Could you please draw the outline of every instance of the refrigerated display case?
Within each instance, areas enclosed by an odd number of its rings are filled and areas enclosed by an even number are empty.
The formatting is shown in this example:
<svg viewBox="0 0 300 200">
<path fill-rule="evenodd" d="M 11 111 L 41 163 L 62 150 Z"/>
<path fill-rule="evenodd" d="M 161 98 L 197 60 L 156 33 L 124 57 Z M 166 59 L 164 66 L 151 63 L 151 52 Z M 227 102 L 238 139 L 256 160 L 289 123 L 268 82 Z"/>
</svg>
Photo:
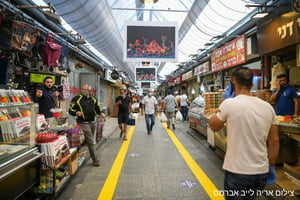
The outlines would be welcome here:
<svg viewBox="0 0 300 200">
<path fill-rule="evenodd" d="M 202 96 L 198 96 L 200 97 L 195 98 L 190 105 L 188 112 L 189 122 L 189 127 L 199 132 L 206 137 L 207 135 L 207 128 L 208 120 L 204 117 L 205 101 L 203 97 Z"/>
<path fill-rule="evenodd" d="M 37 149 L 35 140 L 36 134 L 35 130 L 36 124 L 36 112 L 37 106 L 33 103 L 12 103 L 2 104 L 0 106 L 0 186 L 1 190 L 0 195 L 2 199 L 15 199 L 19 197 L 33 186 L 39 181 L 39 173 L 40 159 L 42 155 Z"/>
</svg>

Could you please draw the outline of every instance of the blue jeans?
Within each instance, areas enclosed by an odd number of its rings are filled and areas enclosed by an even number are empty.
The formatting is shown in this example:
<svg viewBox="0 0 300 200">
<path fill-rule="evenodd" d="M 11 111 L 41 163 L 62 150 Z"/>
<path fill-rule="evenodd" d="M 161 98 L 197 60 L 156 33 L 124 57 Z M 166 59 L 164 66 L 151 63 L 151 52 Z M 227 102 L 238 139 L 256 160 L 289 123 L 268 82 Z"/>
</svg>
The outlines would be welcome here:
<svg viewBox="0 0 300 200">
<path fill-rule="evenodd" d="M 155 114 L 145 114 L 145 118 L 147 130 L 147 132 L 151 132 L 153 127 L 155 123 Z"/>
<path fill-rule="evenodd" d="M 266 184 L 268 174 L 262 174 L 250 175 L 238 174 L 227 171 L 225 171 L 224 188 L 224 195 L 226 200 L 234 200 L 247 199 L 252 200 L 256 199 L 257 196 L 259 196 L 263 195 L 263 191 Z"/>
<path fill-rule="evenodd" d="M 187 106 L 181 106 L 181 112 L 183 117 L 183 121 L 187 121 L 187 112 L 188 114 Z"/>
</svg>

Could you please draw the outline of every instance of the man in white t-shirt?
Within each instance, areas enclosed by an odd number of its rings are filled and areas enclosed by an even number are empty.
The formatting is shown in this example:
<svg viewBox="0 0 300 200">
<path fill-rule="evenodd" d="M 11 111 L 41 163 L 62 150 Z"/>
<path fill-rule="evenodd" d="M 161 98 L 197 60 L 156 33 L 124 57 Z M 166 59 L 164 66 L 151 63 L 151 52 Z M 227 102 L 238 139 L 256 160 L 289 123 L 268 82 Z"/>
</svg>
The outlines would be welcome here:
<svg viewBox="0 0 300 200">
<path fill-rule="evenodd" d="M 184 92 L 180 97 L 180 108 L 181 108 L 180 110 L 182 114 L 183 118 L 183 121 L 186 122 L 187 120 L 188 108 L 187 110 L 188 105 L 188 101 L 189 102 L 186 94 Z"/>
<path fill-rule="evenodd" d="M 147 95 L 143 98 L 142 103 L 141 115 L 143 115 L 145 111 L 145 118 L 148 135 L 150 135 L 152 132 L 153 127 L 155 123 L 155 117 L 158 113 L 158 106 L 157 108 L 158 103 L 155 97 L 153 96 L 152 89 L 149 89 L 148 91 L 148 95 Z"/>
<path fill-rule="evenodd" d="M 221 104 L 217 113 L 211 119 L 209 123 L 210 127 L 213 131 L 218 131 L 222 129 L 225 123 L 227 128 L 227 148 L 224 161 L 223 168 L 225 172 L 224 186 L 225 194 L 235 194 L 231 196 L 224 196 L 228 199 L 239 199 L 238 197 L 245 195 L 244 199 L 250 198 L 254 199 L 257 194 L 263 190 L 268 181 L 268 185 L 276 182 L 276 176 L 275 165 L 279 150 L 279 144 L 278 129 L 276 124 L 275 113 L 270 104 L 256 97 L 250 95 L 250 90 L 252 83 L 253 74 L 251 70 L 246 67 L 240 67 L 233 71 L 232 77 L 236 97 L 227 99 Z M 248 192 L 253 190 L 253 193 Z"/>
</svg>

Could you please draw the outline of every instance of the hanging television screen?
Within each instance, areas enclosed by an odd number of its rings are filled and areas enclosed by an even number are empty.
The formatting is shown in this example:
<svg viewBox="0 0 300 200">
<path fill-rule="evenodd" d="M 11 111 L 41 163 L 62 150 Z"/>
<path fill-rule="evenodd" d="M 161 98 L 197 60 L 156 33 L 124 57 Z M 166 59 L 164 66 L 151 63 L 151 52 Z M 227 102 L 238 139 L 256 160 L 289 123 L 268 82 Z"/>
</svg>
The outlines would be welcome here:
<svg viewBox="0 0 300 200">
<path fill-rule="evenodd" d="M 141 82 L 141 88 L 144 89 L 149 89 L 150 87 L 150 82 Z"/>
<path fill-rule="evenodd" d="M 136 76 L 136 81 L 156 81 L 156 68 L 154 67 L 137 67 L 136 70 L 135 74 Z"/>
<path fill-rule="evenodd" d="M 169 62 L 176 61 L 177 59 L 178 33 L 177 22 L 152 22 L 137 21 L 133 22 L 125 22 L 124 59 L 126 61 L 142 61 L 149 60 L 154 61 Z"/>
</svg>

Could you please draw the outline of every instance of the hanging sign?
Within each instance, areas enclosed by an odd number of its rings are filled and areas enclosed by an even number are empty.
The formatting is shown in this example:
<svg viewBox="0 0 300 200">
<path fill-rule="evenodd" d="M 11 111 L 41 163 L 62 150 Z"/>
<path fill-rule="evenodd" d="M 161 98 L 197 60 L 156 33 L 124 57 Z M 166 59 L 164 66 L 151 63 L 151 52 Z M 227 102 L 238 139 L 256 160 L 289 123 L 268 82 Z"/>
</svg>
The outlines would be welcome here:
<svg viewBox="0 0 300 200">
<path fill-rule="evenodd" d="M 299 22 L 300 18 L 300 15 L 294 12 L 290 12 L 282 15 L 278 17 L 273 19 L 267 23 L 262 23 L 257 26 L 257 34 L 259 54 L 263 55 L 277 50 L 297 44 L 300 40 L 299 34 L 300 32 L 300 26 Z"/>
<path fill-rule="evenodd" d="M 198 75 L 206 72 L 209 71 L 209 62 L 207 61 L 201 64 L 197 67 L 196 67 L 194 71 L 194 75 Z"/>
<path fill-rule="evenodd" d="M 210 70 L 213 72 L 219 71 L 228 68 L 241 64 L 246 62 L 246 54 L 245 39 L 245 35 L 243 35 L 238 38 L 232 41 L 221 48 L 218 49 L 212 53 L 211 62 L 212 69 Z"/>
</svg>

